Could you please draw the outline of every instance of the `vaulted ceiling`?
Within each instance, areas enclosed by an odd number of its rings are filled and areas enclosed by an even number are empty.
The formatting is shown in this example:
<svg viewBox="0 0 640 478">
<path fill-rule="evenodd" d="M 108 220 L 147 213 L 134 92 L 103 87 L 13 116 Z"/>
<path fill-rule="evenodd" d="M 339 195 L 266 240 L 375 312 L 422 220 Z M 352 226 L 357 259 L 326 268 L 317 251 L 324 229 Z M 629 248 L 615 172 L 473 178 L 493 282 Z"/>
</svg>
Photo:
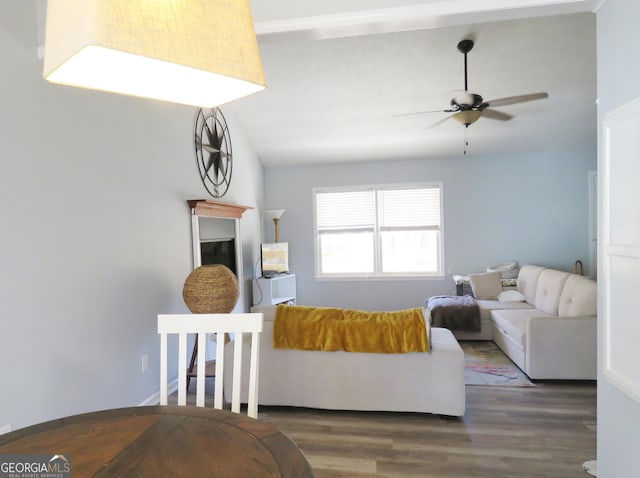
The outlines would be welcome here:
<svg viewBox="0 0 640 478">
<path fill-rule="evenodd" d="M 222 107 L 241 121 L 256 151 L 267 166 L 385 159 L 458 157 L 464 154 L 465 127 L 451 119 L 430 127 L 448 116 L 445 112 L 397 117 L 407 113 L 447 108 L 455 91 L 464 89 L 463 55 L 455 47 L 460 40 L 471 37 L 476 44 L 468 56 L 469 90 L 488 100 L 542 91 L 549 92 L 549 99 L 495 108 L 514 117 L 506 122 L 482 118 L 467 129 L 468 156 L 596 147 L 596 58 L 594 1 L 474 0 L 352 0 L 313 2 L 286 0 L 254 0 L 252 5 L 268 87 L 265 91 Z"/>
</svg>

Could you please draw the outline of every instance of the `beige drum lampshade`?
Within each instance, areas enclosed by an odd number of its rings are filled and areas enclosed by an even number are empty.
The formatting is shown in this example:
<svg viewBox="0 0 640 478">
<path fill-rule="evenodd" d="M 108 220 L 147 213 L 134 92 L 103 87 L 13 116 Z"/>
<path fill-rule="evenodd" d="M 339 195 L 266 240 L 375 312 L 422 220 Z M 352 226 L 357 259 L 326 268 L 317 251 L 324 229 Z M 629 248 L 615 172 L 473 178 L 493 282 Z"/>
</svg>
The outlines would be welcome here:
<svg viewBox="0 0 640 478">
<path fill-rule="evenodd" d="M 189 275 L 185 281 L 183 289 L 183 297 L 186 304 L 190 311 L 195 314 L 204 313 L 230 313 L 237 303 L 239 296 L 239 287 L 237 278 L 231 270 L 223 265 L 205 265 L 194 269 Z"/>
<path fill-rule="evenodd" d="M 266 85 L 251 13 L 249 0 L 48 0 L 44 57 L 44 78 L 54 83 L 156 99 L 203 107 L 213 107 L 262 90 Z"/>
</svg>

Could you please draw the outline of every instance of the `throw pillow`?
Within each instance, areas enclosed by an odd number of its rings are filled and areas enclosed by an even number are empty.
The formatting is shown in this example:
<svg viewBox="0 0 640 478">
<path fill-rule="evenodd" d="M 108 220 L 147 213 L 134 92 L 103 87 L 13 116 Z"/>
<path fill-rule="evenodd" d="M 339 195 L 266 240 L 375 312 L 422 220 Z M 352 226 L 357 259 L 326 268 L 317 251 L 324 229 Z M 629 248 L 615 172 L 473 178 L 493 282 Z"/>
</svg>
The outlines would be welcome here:
<svg viewBox="0 0 640 478">
<path fill-rule="evenodd" d="M 475 274 L 470 274 L 469 279 L 474 297 L 479 300 L 495 300 L 502 291 L 502 286 L 500 272 L 496 271 L 492 272 Z"/>
<path fill-rule="evenodd" d="M 498 295 L 498 300 L 501 302 L 521 302 L 525 300 L 525 296 L 516 290 L 505 290 Z"/>
</svg>

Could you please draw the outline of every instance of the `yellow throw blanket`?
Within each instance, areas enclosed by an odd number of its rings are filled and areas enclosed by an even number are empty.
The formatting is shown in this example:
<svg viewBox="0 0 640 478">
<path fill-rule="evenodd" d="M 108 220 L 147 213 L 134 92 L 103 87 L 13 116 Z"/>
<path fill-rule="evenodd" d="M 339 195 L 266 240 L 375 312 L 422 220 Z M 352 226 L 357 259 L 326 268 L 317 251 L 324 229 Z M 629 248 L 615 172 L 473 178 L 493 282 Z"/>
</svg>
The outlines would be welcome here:
<svg viewBox="0 0 640 478">
<path fill-rule="evenodd" d="M 341 350 L 353 352 L 390 353 L 429 352 L 429 340 L 421 308 L 417 308 L 391 312 L 373 312 L 347 309 L 300 306 L 277 305 L 273 333 L 273 347 L 306 350 L 336 351 Z"/>
</svg>

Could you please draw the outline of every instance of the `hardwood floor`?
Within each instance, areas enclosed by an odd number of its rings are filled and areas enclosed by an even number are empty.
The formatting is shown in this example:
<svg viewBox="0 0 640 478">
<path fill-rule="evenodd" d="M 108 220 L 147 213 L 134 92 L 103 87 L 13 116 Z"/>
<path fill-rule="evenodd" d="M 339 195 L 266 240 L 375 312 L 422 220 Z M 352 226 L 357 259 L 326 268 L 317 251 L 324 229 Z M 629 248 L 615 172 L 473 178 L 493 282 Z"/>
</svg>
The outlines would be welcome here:
<svg viewBox="0 0 640 478">
<path fill-rule="evenodd" d="M 596 458 L 596 383 L 552 383 L 538 383 L 531 388 L 467 386 L 466 416 L 459 420 L 425 414 L 349 412 L 277 407 L 260 407 L 259 419 L 275 425 L 297 443 L 312 465 L 316 478 L 410 477 L 467 478 L 481 477 L 502 478 L 548 477 L 553 478 L 589 477 L 580 467 L 584 461 Z"/>
</svg>

